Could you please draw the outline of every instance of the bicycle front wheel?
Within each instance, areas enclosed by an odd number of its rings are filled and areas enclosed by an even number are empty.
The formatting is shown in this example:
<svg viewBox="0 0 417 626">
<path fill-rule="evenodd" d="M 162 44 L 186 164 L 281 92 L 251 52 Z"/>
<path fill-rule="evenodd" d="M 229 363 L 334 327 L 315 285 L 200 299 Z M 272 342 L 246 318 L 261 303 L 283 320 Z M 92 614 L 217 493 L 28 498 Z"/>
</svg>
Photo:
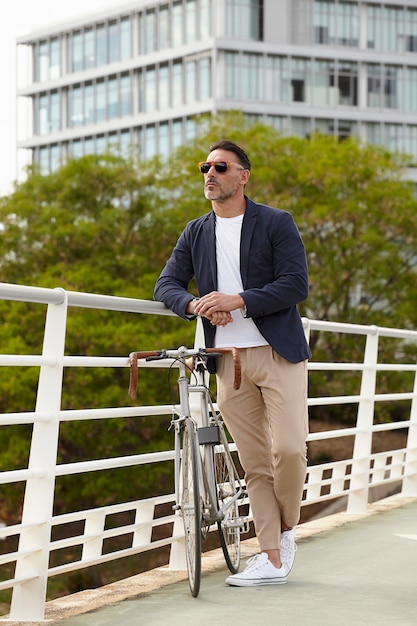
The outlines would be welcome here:
<svg viewBox="0 0 417 626">
<path fill-rule="evenodd" d="M 199 489 L 197 456 L 198 452 L 195 425 L 190 419 L 185 419 L 182 435 L 181 486 L 180 509 L 184 526 L 186 556 L 189 584 L 192 596 L 196 597 L 199 593 L 201 577 L 201 509 Z"/>
<path fill-rule="evenodd" d="M 215 447 L 215 466 L 217 489 L 217 494 L 219 509 L 223 511 L 224 515 L 223 519 L 218 522 L 218 528 L 221 545 L 226 563 L 230 571 L 234 574 L 238 572 L 240 561 L 240 533 L 238 504 L 237 500 L 231 501 L 235 497 L 239 488 L 236 483 L 237 475 L 224 430 L 222 426 L 220 428 L 220 445 Z"/>
</svg>

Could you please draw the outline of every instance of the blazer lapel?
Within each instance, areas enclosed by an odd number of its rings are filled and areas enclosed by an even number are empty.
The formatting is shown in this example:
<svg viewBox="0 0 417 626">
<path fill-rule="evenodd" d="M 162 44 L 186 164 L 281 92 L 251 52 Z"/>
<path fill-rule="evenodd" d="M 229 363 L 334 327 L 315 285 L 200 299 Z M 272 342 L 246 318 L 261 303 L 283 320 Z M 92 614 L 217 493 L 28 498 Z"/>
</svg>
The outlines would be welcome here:
<svg viewBox="0 0 417 626">
<path fill-rule="evenodd" d="M 217 290 L 217 263 L 216 254 L 215 219 L 215 215 L 213 211 L 208 215 L 206 220 L 204 224 L 204 228 L 203 233 L 204 233 L 205 251 L 210 266 L 213 288 L 213 290 Z"/>
<path fill-rule="evenodd" d="M 245 288 L 247 282 L 247 278 L 249 261 L 249 254 L 248 254 L 250 247 L 254 230 L 257 222 L 257 216 L 258 212 L 251 200 L 247 197 L 246 202 L 246 206 L 245 213 L 242 225 L 240 252 L 240 270 L 243 287 Z"/>
</svg>

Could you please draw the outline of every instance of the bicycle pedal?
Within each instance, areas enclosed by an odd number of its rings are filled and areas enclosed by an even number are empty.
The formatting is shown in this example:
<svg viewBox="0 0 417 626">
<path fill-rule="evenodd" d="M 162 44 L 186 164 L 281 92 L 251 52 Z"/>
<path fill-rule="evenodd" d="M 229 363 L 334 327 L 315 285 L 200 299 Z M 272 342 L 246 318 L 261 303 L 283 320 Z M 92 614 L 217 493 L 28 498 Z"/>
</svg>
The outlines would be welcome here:
<svg viewBox="0 0 417 626">
<path fill-rule="evenodd" d="M 249 521 L 247 517 L 240 517 L 236 518 L 230 519 L 224 522 L 224 526 L 227 528 L 239 528 L 241 533 L 245 533 L 249 532 Z"/>
<path fill-rule="evenodd" d="M 249 520 L 247 517 L 242 517 L 237 519 L 239 528 L 240 528 L 240 532 L 243 534 L 248 533 L 250 529 Z"/>
</svg>

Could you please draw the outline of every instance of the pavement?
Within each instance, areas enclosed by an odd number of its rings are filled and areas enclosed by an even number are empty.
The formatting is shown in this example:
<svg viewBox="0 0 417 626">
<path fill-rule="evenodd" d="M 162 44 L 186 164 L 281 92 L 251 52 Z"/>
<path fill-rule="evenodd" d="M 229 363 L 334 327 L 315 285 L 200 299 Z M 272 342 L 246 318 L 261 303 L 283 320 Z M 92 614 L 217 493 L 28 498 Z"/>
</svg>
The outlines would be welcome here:
<svg viewBox="0 0 417 626">
<path fill-rule="evenodd" d="M 85 591 L 46 603 L 45 622 L 25 622 L 26 626 L 40 626 L 46 623 L 62 626 L 208 626 L 217 623 L 235 623 L 241 626 L 262 626 L 279 624 L 283 626 L 417 626 L 417 499 L 392 496 L 368 506 L 366 515 L 334 514 L 297 526 L 296 538 L 298 548 L 295 565 L 287 584 L 244 588 L 228 587 L 224 581 L 228 574 L 221 551 L 217 550 L 203 555 L 203 571 L 200 594 L 196 599 L 191 596 L 185 572 L 170 571 L 167 567 L 162 567 L 98 589 Z M 247 558 L 258 552 L 256 538 L 242 542 L 242 567 Z M 0 624 L 19 626 L 23 624 L 0 618 Z"/>
</svg>

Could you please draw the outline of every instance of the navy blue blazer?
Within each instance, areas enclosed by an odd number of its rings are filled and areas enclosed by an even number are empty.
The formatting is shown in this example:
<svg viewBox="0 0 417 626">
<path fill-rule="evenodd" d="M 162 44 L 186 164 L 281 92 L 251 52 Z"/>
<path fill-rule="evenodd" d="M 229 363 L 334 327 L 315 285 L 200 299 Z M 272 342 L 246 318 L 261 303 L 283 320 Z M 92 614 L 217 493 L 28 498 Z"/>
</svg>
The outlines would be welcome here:
<svg viewBox="0 0 417 626">
<path fill-rule="evenodd" d="M 240 294 L 245 301 L 247 317 L 251 317 L 262 335 L 274 350 L 290 362 L 299 362 L 310 357 L 311 353 L 307 343 L 297 305 L 308 297 L 308 278 L 305 248 L 292 216 L 287 212 L 254 202 L 245 196 L 246 206 L 242 224 L 240 254 L 240 270 L 244 292 Z M 182 318 L 190 319 L 186 312 L 188 302 L 196 296 L 187 290 L 191 279 L 195 276 L 200 297 L 217 289 L 217 265 L 216 260 L 215 213 L 211 212 L 189 222 L 180 236 L 170 257 L 156 283 L 154 293 L 155 300 L 160 301 Z M 205 336 L 206 347 L 213 347 L 216 329 L 207 319 L 202 318 Z M 215 371 L 211 363 L 210 371 Z"/>
</svg>

